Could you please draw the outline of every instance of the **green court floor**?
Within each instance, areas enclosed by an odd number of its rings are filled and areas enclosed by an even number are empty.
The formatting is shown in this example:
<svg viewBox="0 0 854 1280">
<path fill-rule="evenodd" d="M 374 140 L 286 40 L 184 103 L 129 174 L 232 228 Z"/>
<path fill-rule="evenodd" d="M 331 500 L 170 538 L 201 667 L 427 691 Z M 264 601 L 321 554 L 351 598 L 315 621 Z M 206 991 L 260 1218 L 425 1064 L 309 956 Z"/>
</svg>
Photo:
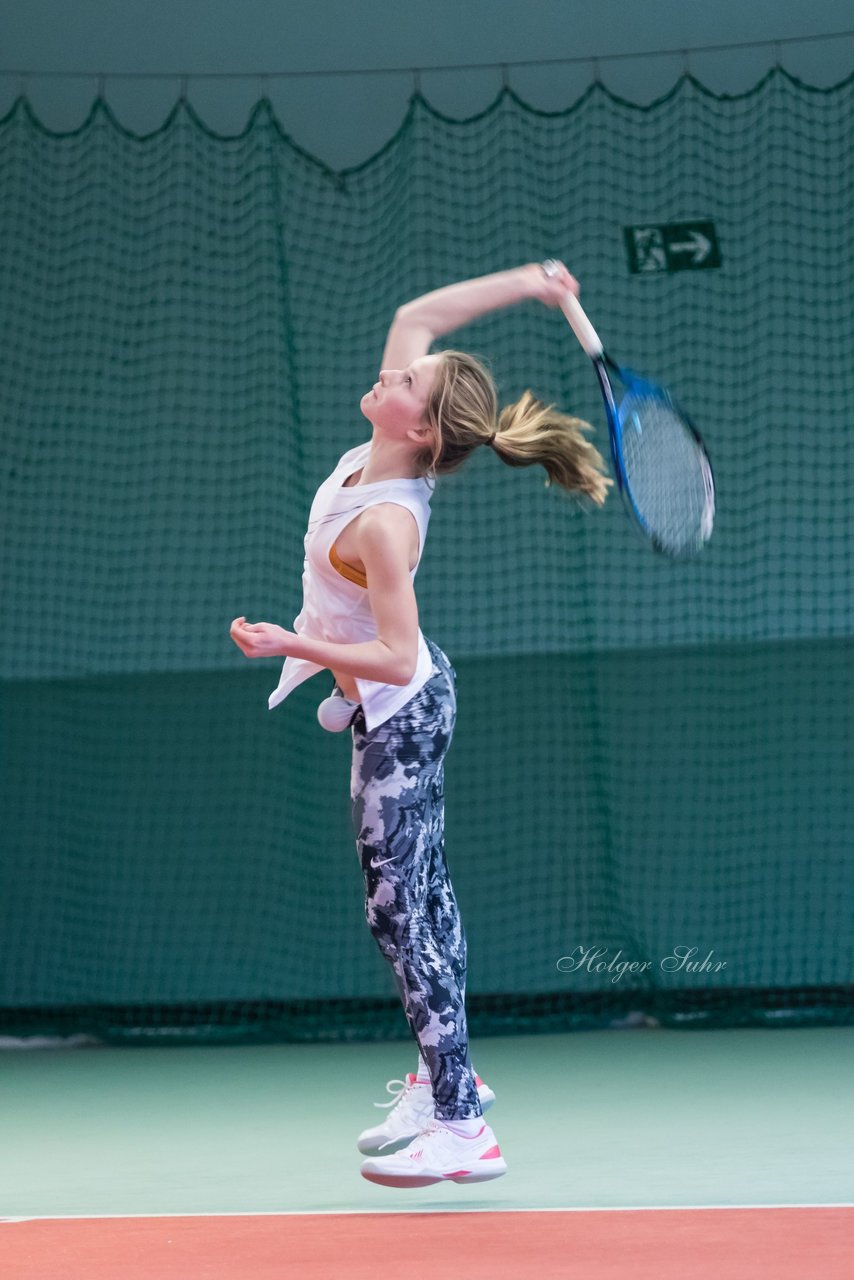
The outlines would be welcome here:
<svg viewBox="0 0 854 1280">
<path fill-rule="evenodd" d="M 7 1050 L 0 1053 L 0 1101 L 4 1132 L 0 1158 L 0 1217 L 163 1214 L 648 1206 L 841 1204 L 854 1202 L 854 1028 L 685 1032 L 649 1029 L 483 1039 L 473 1046 L 472 1064 L 498 1095 L 487 1116 L 509 1165 L 507 1176 L 491 1184 L 400 1190 L 379 1187 L 360 1179 L 356 1136 L 386 1114 L 371 1104 L 389 1099 L 385 1082 L 415 1068 L 416 1052 L 411 1043 L 207 1048 L 108 1048 Z"/>
</svg>

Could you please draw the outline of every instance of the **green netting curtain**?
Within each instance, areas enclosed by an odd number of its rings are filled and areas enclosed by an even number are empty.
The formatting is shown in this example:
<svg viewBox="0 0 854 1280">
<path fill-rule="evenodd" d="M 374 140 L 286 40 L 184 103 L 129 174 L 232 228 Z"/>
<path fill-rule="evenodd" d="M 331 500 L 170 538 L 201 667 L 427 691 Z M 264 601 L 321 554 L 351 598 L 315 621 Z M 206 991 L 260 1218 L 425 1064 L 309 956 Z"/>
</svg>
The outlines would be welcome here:
<svg viewBox="0 0 854 1280">
<path fill-rule="evenodd" d="M 293 144 L 263 99 L 238 137 L 217 136 L 182 102 L 154 134 L 130 134 L 100 99 L 78 131 L 51 134 L 22 98 L 0 123 L 3 494 L 2 855 L 0 862 L 0 1029 L 147 1036 L 408 1035 L 389 971 L 365 928 L 348 805 L 348 741 L 323 733 L 313 715 L 330 682 L 318 676 L 270 714 L 279 663 L 248 663 L 227 636 L 233 616 L 291 624 L 301 606 L 302 537 L 312 494 L 343 451 L 370 437 L 358 400 L 373 380 L 394 308 L 429 288 L 548 256 L 562 257 L 581 281 L 584 305 L 611 350 L 675 387 L 708 441 L 720 493 L 716 535 L 700 561 L 675 565 L 653 555 L 631 531 L 614 496 L 603 511 L 583 511 L 545 481 L 543 470 L 511 471 L 486 449 L 439 485 L 417 586 L 422 629 L 445 648 L 461 677 L 458 727 L 447 765 L 446 847 L 470 943 L 469 1004 L 473 1032 L 616 1023 L 631 1016 L 685 1025 L 848 1019 L 854 954 L 850 735 L 854 449 L 852 158 L 854 78 L 820 91 L 777 69 L 743 96 L 717 96 L 686 75 L 665 98 L 642 108 L 595 85 L 568 111 L 544 114 L 505 89 L 480 116 L 453 121 L 416 94 L 396 135 L 364 165 L 336 174 Z M 601 451 L 608 446 L 595 378 L 560 314 L 530 304 L 486 317 L 447 340 L 488 357 L 506 403 L 526 388 L 595 423 Z M 622 228 L 698 218 L 715 220 L 723 260 L 718 270 L 649 277 L 628 274 Z M 640 976 L 558 963 L 580 952 L 650 963 Z M 662 963 L 681 946 L 724 967 L 700 972 Z"/>
</svg>

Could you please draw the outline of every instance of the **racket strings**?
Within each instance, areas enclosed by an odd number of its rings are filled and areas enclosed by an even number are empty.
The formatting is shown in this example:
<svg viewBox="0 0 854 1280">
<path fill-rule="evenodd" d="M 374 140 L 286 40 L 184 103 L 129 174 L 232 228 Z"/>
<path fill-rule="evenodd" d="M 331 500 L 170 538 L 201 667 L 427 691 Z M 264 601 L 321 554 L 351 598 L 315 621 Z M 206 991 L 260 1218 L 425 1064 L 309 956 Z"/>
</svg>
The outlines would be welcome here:
<svg viewBox="0 0 854 1280">
<path fill-rule="evenodd" d="M 635 514 L 650 535 L 670 554 L 685 554 L 697 550 L 711 535 L 714 511 L 714 492 L 710 466 L 702 448 L 678 412 L 667 401 L 648 396 L 641 397 L 629 394 L 620 405 L 621 447 L 626 484 Z"/>
</svg>

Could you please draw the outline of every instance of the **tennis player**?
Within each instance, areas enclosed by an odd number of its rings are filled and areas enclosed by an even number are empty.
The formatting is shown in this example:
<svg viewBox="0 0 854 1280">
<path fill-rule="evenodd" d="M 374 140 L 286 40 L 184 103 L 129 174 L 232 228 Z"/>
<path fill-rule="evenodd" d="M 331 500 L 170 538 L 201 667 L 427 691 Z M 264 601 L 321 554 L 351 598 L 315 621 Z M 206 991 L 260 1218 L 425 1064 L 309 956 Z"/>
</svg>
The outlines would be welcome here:
<svg viewBox="0 0 854 1280">
<path fill-rule="evenodd" d="M 458 350 L 429 351 L 435 340 L 490 311 L 531 299 L 556 308 L 567 289 L 578 295 L 578 283 L 562 263 L 549 260 L 442 287 L 401 306 L 392 320 L 378 380 L 359 405 L 373 428 L 371 440 L 346 452 L 313 498 L 305 544 L 303 607 L 291 633 L 273 624 L 234 619 L 229 634 L 247 657 L 286 656 L 279 684 L 268 700 L 271 710 L 305 680 L 328 667 L 334 676 L 333 692 L 318 707 L 318 720 L 330 732 L 351 728 L 353 748 L 350 792 L 357 849 L 364 877 L 366 923 L 393 972 L 408 1023 L 419 1050 L 417 1069 L 401 1082 L 400 1094 L 384 1123 L 361 1133 L 357 1146 L 368 1157 L 360 1168 L 365 1179 L 389 1186 L 422 1186 L 441 1181 L 478 1182 L 501 1176 L 507 1167 L 493 1131 L 482 1117 L 495 1095 L 471 1067 L 465 1006 L 466 940 L 444 853 L 444 762 L 456 721 L 457 675 L 442 648 L 421 633 L 413 581 L 423 553 L 436 477 L 455 471 L 479 446 L 488 446 L 510 467 L 544 466 L 550 481 L 602 505 L 610 484 L 602 457 L 584 437 L 590 425 L 539 402 L 529 391 L 499 414 L 495 384 L 483 363 Z"/>
</svg>

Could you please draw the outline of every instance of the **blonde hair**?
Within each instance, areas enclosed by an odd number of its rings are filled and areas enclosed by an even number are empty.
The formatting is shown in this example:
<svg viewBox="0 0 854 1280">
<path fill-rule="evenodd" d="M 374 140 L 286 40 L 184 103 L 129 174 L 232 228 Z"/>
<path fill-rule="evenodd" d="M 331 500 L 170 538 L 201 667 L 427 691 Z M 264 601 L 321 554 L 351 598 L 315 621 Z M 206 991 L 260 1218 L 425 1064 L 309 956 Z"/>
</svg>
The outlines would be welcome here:
<svg viewBox="0 0 854 1280">
<path fill-rule="evenodd" d="M 427 475 L 436 476 L 456 471 L 476 447 L 489 443 L 504 463 L 515 468 L 541 464 L 548 474 L 547 486 L 554 482 L 571 493 L 587 496 L 601 507 L 613 482 L 605 473 L 604 459 L 582 434 L 594 430 L 589 423 L 563 413 L 539 400 L 527 390 L 517 402 L 499 411 L 495 381 L 482 361 L 462 351 L 444 350 L 437 368 L 425 411 L 425 420 L 433 429 L 433 439 L 417 458 Z"/>
</svg>

